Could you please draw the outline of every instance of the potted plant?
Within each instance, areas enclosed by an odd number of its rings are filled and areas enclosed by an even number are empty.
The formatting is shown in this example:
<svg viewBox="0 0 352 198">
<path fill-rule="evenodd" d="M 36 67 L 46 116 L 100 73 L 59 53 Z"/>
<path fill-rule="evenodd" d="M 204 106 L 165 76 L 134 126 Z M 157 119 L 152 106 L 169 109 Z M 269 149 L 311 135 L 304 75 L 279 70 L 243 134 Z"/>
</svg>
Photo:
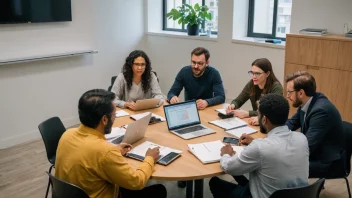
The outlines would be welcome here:
<svg viewBox="0 0 352 198">
<path fill-rule="evenodd" d="M 187 4 L 183 4 L 182 6 L 178 6 L 177 9 L 173 8 L 167 15 L 168 19 L 173 19 L 174 21 L 178 20 L 178 24 L 183 24 L 187 25 L 187 29 L 188 35 L 198 35 L 199 33 L 199 25 L 203 24 L 206 20 L 206 19 L 211 20 L 212 16 L 210 12 L 208 12 L 209 8 L 205 5 L 200 7 L 198 3 L 196 3 L 193 8 L 191 5 Z"/>
</svg>

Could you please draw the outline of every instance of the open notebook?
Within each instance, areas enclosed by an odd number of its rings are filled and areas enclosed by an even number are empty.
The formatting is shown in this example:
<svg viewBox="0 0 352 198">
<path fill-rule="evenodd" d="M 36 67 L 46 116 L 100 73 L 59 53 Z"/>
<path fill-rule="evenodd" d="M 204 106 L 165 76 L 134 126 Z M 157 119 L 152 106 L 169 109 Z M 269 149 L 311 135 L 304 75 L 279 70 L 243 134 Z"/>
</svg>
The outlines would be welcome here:
<svg viewBox="0 0 352 198">
<path fill-rule="evenodd" d="M 232 118 L 223 119 L 211 121 L 209 123 L 217 126 L 226 130 L 228 130 L 242 127 L 247 126 L 247 123 L 244 121 L 236 117 L 232 117 Z"/>
<path fill-rule="evenodd" d="M 248 134 L 256 133 L 257 131 L 256 129 L 246 126 L 242 127 L 229 130 L 226 130 L 224 131 L 238 139 L 245 133 Z"/>
<path fill-rule="evenodd" d="M 146 141 L 141 144 L 137 146 L 127 153 L 126 154 L 128 157 L 139 160 L 139 161 L 143 161 L 148 148 L 154 148 L 159 146 L 160 147 L 159 152 L 160 150 L 160 157 L 158 161 L 156 162 L 162 165 L 167 165 L 173 161 L 177 158 L 181 156 L 181 153 L 182 151 L 163 146 L 159 145 L 149 141 Z"/>
<path fill-rule="evenodd" d="M 196 156 L 203 164 L 218 162 L 219 162 L 221 158 L 220 154 L 221 152 L 221 148 L 226 145 L 219 140 L 215 141 L 195 144 L 188 144 L 189 150 L 192 154 Z M 237 155 L 238 154 L 242 152 L 244 148 L 245 147 L 239 146 L 232 146 Z"/>
</svg>

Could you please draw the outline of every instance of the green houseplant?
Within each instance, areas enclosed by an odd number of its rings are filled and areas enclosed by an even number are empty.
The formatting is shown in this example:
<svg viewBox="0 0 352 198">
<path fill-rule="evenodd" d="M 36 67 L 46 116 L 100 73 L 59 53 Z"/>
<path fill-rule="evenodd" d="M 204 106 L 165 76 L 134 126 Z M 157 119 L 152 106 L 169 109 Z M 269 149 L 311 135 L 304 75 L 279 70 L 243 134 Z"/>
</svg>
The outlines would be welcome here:
<svg viewBox="0 0 352 198">
<path fill-rule="evenodd" d="M 200 7 L 198 3 L 196 3 L 193 8 L 191 5 L 187 4 L 183 4 L 182 6 L 178 6 L 177 9 L 174 8 L 168 13 L 166 15 L 168 19 L 173 19 L 174 21 L 178 20 L 178 24 L 183 24 L 187 25 L 187 29 L 188 35 L 198 35 L 199 33 L 199 25 L 203 24 L 206 20 L 211 20 L 212 16 L 210 12 L 208 12 L 209 8 L 205 5 Z"/>
</svg>

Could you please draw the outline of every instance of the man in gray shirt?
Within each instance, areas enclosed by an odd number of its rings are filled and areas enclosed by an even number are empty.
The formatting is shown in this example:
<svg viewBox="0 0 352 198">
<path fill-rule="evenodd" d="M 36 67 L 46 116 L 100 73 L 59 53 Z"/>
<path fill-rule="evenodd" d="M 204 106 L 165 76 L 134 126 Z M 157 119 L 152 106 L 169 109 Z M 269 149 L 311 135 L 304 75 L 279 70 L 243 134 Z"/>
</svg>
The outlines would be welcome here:
<svg viewBox="0 0 352 198">
<path fill-rule="evenodd" d="M 266 198 L 270 196 L 274 191 L 286 188 L 299 187 L 308 185 L 309 153 L 308 143 L 306 138 L 303 134 L 296 132 L 291 132 L 285 124 L 288 118 L 289 110 L 289 106 L 288 102 L 282 95 L 276 94 L 267 94 L 259 100 L 258 117 L 261 132 L 267 134 L 266 138 L 253 139 L 252 137 L 245 134 L 240 138 L 240 144 L 247 145 L 241 153 L 236 154 L 230 145 L 224 146 L 221 150 L 221 158 L 220 165 L 224 172 L 236 176 L 249 173 L 249 181 L 241 185 L 237 185 L 214 177 L 209 181 L 210 189 L 215 198 L 219 197 L 223 198 L 230 197 L 243 197 Z"/>
</svg>

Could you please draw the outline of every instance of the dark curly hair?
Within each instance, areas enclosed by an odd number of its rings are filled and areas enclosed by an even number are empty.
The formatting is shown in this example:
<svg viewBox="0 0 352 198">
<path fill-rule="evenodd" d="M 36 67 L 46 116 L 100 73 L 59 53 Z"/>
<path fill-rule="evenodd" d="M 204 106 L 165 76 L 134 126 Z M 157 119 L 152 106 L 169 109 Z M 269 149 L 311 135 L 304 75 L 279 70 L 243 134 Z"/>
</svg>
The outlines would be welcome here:
<svg viewBox="0 0 352 198">
<path fill-rule="evenodd" d="M 258 111 L 260 112 L 261 116 L 265 116 L 269 119 L 272 124 L 277 126 L 281 126 L 285 125 L 286 121 L 287 121 L 289 113 L 289 104 L 288 102 L 282 95 L 274 93 L 270 93 L 268 94 L 263 96 L 259 101 L 259 107 Z"/>
<path fill-rule="evenodd" d="M 149 58 L 145 52 L 141 50 L 133 50 L 126 59 L 125 63 L 122 69 L 122 72 L 127 83 L 127 90 L 130 91 L 132 85 L 133 77 L 133 69 L 132 69 L 134 61 L 136 58 L 141 57 L 145 59 L 146 63 L 145 69 L 143 74 L 142 75 L 142 88 L 144 93 L 146 93 L 150 88 L 151 74 L 152 66 L 151 68 L 151 63 Z"/>
</svg>

